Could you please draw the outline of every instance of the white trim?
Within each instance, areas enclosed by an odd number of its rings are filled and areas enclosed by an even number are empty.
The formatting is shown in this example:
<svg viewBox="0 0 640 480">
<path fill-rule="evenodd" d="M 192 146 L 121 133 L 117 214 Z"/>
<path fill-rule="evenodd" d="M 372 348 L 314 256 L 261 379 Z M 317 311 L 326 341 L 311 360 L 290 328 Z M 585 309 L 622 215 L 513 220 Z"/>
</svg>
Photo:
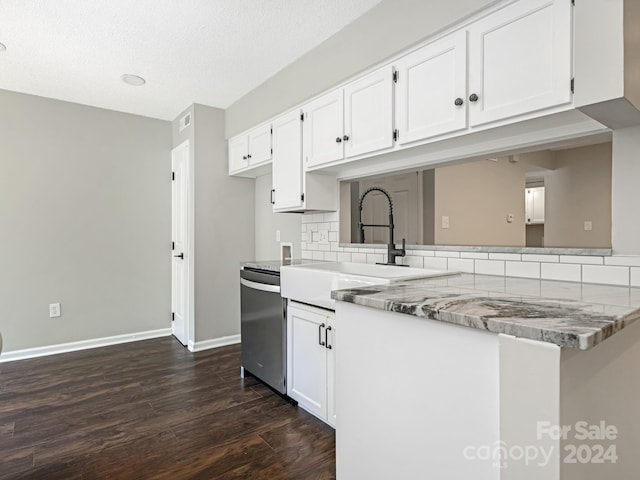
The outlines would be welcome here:
<svg viewBox="0 0 640 480">
<path fill-rule="evenodd" d="M 227 336 L 197 342 L 189 341 L 188 348 L 191 352 L 197 352 L 209 349 L 217 348 L 225 346 L 237 344 L 241 342 L 241 335 L 239 334 Z"/>
<path fill-rule="evenodd" d="M 8 362 L 39 357 L 95 348 L 137 341 L 169 336 L 171 335 L 171 328 L 160 329 L 140 332 L 99 338 L 46 346 L 11 351 L 0 353 L 0 363 Z"/>
</svg>

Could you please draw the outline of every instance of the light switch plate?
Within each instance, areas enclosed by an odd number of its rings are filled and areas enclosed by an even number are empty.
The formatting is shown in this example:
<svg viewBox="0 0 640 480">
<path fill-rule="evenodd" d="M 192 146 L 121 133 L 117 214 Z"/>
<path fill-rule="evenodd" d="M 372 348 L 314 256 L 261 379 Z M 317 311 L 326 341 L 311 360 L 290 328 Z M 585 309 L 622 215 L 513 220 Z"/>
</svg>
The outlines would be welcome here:
<svg viewBox="0 0 640 480">
<path fill-rule="evenodd" d="M 450 224 L 449 221 L 449 216 L 442 216 L 441 222 L 442 228 L 443 229 L 448 229 Z"/>
<path fill-rule="evenodd" d="M 52 318 L 60 317 L 61 316 L 61 312 L 60 303 L 51 303 L 53 304 L 49 304 L 49 317 Z"/>
<path fill-rule="evenodd" d="M 329 244 L 329 234 L 328 230 L 319 230 L 318 233 L 318 240 L 319 244 Z"/>
<path fill-rule="evenodd" d="M 585 221 L 584 224 L 584 230 L 587 231 L 592 231 L 592 221 Z"/>
</svg>

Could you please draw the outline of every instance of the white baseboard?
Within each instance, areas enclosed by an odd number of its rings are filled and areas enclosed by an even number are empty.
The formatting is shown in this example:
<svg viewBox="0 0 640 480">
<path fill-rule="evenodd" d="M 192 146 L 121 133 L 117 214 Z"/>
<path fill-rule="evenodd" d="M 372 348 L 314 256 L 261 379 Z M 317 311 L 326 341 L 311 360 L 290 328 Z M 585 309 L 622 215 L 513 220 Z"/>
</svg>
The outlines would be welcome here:
<svg viewBox="0 0 640 480">
<path fill-rule="evenodd" d="M 89 349 L 131 342 L 162 337 L 172 335 L 171 328 L 161 329 L 134 333 L 73 342 L 48 346 L 39 347 L 5 352 L 0 353 L 0 363 L 8 362 L 51 355 Z"/>
<path fill-rule="evenodd" d="M 197 342 L 189 341 L 188 348 L 191 352 L 196 352 L 240 343 L 241 339 L 240 333 L 236 335 L 226 336 Z"/>
</svg>

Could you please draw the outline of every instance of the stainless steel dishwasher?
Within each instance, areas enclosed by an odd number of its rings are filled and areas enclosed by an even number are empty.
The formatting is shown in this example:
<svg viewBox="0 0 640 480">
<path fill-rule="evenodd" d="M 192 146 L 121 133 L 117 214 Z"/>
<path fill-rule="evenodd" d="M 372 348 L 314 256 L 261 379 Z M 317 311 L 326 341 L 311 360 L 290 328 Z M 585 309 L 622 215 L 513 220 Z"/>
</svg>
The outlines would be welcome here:
<svg viewBox="0 0 640 480">
<path fill-rule="evenodd" d="M 281 394 L 286 394 L 286 302 L 280 295 L 280 272 L 261 270 L 246 267 L 240 271 L 241 297 L 241 340 L 242 362 L 241 373 L 243 377 L 247 372 L 258 378 Z"/>
</svg>

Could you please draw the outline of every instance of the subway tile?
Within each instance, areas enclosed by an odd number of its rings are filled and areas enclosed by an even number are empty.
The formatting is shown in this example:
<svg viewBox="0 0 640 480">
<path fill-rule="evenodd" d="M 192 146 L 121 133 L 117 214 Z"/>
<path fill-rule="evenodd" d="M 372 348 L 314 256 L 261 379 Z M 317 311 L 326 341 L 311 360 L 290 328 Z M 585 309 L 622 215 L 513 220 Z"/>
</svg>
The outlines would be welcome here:
<svg viewBox="0 0 640 480">
<path fill-rule="evenodd" d="M 326 212 L 328 213 L 324 213 L 323 220 L 325 222 L 337 222 L 338 220 L 338 213 L 336 212 Z"/>
<path fill-rule="evenodd" d="M 337 253 L 335 252 L 325 252 L 324 255 L 324 260 L 327 261 L 337 261 Z"/>
<path fill-rule="evenodd" d="M 475 264 L 475 273 L 478 274 L 496 275 L 500 275 L 504 276 L 505 272 L 505 262 L 501 260 L 474 260 Z"/>
<path fill-rule="evenodd" d="M 490 255 L 486 252 L 461 252 L 460 255 L 461 258 L 478 259 L 488 259 Z"/>
<path fill-rule="evenodd" d="M 560 262 L 563 263 L 587 264 L 598 265 L 603 265 L 604 261 L 602 256 L 573 255 L 560 255 Z"/>
<path fill-rule="evenodd" d="M 329 241 L 332 242 L 337 242 L 338 240 L 338 232 L 330 231 L 329 232 Z"/>
<path fill-rule="evenodd" d="M 310 214 L 303 214 L 301 217 L 301 221 L 306 224 L 308 223 L 312 223 L 313 221 L 313 216 Z"/>
<path fill-rule="evenodd" d="M 313 222 L 318 223 L 320 223 L 324 221 L 324 214 L 322 213 L 318 213 L 316 214 L 312 214 L 312 216 Z"/>
<path fill-rule="evenodd" d="M 307 242 L 303 240 L 300 245 L 300 249 L 303 250 L 307 250 Z"/>
<path fill-rule="evenodd" d="M 313 257 L 313 252 L 312 252 L 308 250 L 301 250 L 301 258 L 304 259 L 312 259 Z"/>
<path fill-rule="evenodd" d="M 351 253 L 342 252 L 338 252 L 337 255 L 337 261 L 344 262 L 350 262 L 352 261 L 351 257 Z"/>
<path fill-rule="evenodd" d="M 311 242 L 318 242 L 319 240 L 319 232 L 317 231 L 313 231 L 310 239 Z"/>
<path fill-rule="evenodd" d="M 540 263 L 534 262 L 521 262 L 507 261 L 506 264 L 506 276 L 529 278 L 540 279 Z"/>
<path fill-rule="evenodd" d="M 442 257 L 459 258 L 460 256 L 460 252 L 454 251 L 435 251 L 435 256 L 438 257 Z"/>
<path fill-rule="evenodd" d="M 430 269 L 443 270 L 447 270 L 447 257 L 423 257 L 424 264 L 424 268 Z"/>
<path fill-rule="evenodd" d="M 324 253 L 326 252 L 318 251 L 313 251 L 312 254 L 312 258 L 315 260 L 324 260 Z"/>
<path fill-rule="evenodd" d="M 631 272 L 630 276 L 631 280 L 631 285 L 636 287 L 640 287 L 640 267 L 631 267 Z"/>
<path fill-rule="evenodd" d="M 309 223 L 308 226 L 308 231 L 312 231 L 313 232 L 318 231 L 318 223 Z"/>
<path fill-rule="evenodd" d="M 435 256 L 435 252 L 431 250 L 413 250 L 412 252 L 413 255 L 427 257 L 431 257 Z"/>
<path fill-rule="evenodd" d="M 424 257 L 420 256 L 408 255 L 404 257 L 402 257 L 402 264 L 417 268 L 424 268 L 424 260 L 423 262 Z"/>
<path fill-rule="evenodd" d="M 305 223 L 301 223 L 301 232 L 303 233 L 307 231 L 307 224 Z"/>
<path fill-rule="evenodd" d="M 448 260 L 448 271 L 456 271 L 468 273 L 474 273 L 475 268 L 474 259 L 450 258 Z"/>
<path fill-rule="evenodd" d="M 535 254 L 522 254 L 522 261 L 529 262 L 551 263 L 555 263 L 559 262 L 559 255 Z"/>
<path fill-rule="evenodd" d="M 318 224 L 318 230 L 325 231 L 329 231 L 330 229 L 331 224 L 329 223 L 324 222 Z"/>
<path fill-rule="evenodd" d="M 619 256 L 610 256 L 604 257 L 604 261 L 605 265 L 612 265 L 625 266 L 640 267 L 640 256 Z"/>
<path fill-rule="evenodd" d="M 330 231 L 340 232 L 339 231 L 339 222 L 331 222 L 330 225 Z"/>
<path fill-rule="evenodd" d="M 372 264 L 379 263 L 383 263 L 383 256 L 380 254 L 371 253 L 367 253 L 366 256 L 366 263 Z"/>
<path fill-rule="evenodd" d="M 388 251 L 387 248 L 375 248 L 373 251 L 373 253 L 382 254 L 387 254 Z"/>
<path fill-rule="evenodd" d="M 317 243 L 309 242 L 307 244 L 307 250 L 314 251 L 320 250 L 318 249 L 318 245 Z"/>
<path fill-rule="evenodd" d="M 582 266 L 577 264 L 544 263 L 541 263 L 541 279 L 581 282 L 581 272 Z"/>
<path fill-rule="evenodd" d="M 582 270 L 582 281 L 585 283 L 595 283 L 613 285 L 620 285 L 624 286 L 630 284 L 630 268 L 623 266 L 610 266 L 588 265 L 583 265 Z"/>
<path fill-rule="evenodd" d="M 497 260 L 520 261 L 521 259 L 521 254 L 513 253 L 489 253 L 489 259 L 492 260 Z"/>
<path fill-rule="evenodd" d="M 367 257 L 365 253 L 352 253 L 351 258 L 352 256 L 352 261 L 358 263 L 366 263 L 366 257 Z"/>
<path fill-rule="evenodd" d="M 320 251 L 324 251 L 326 252 L 331 250 L 330 245 L 331 244 L 318 244 L 318 250 Z"/>
<path fill-rule="evenodd" d="M 344 250 L 345 252 L 354 253 L 358 253 L 359 251 L 359 249 L 358 248 L 350 247 L 345 247 Z"/>
<path fill-rule="evenodd" d="M 330 242 L 331 250 L 334 251 L 340 252 L 344 250 L 343 248 L 339 246 L 339 242 L 335 241 L 337 242 Z"/>
</svg>

